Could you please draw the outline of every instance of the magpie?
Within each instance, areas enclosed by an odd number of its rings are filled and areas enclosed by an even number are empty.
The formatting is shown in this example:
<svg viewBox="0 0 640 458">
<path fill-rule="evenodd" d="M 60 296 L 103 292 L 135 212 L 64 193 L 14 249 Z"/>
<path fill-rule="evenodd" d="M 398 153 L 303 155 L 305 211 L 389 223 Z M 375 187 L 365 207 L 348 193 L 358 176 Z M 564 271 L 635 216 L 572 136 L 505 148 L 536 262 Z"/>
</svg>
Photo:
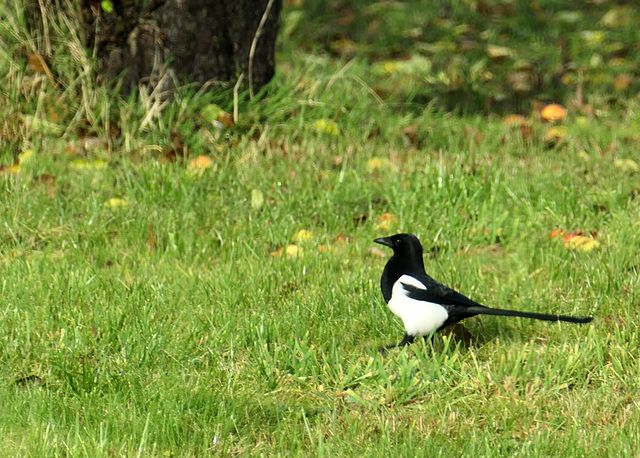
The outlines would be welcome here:
<svg viewBox="0 0 640 458">
<path fill-rule="evenodd" d="M 443 329 L 459 322 L 464 319 L 479 315 L 488 315 L 522 317 L 550 321 L 562 321 L 581 324 L 591 322 L 593 317 L 577 317 L 536 313 L 490 308 L 482 305 L 438 282 L 425 273 L 422 246 L 418 238 L 414 234 L 402 233 L 388 237 L 375 239 L 374 242 L 393 249 L 393 255 L 385 266 L 380 283 L 383 297 L 390 310 L 403 321 L 406 333 L 402 341 L 396 344 L 381 347 L 379 351 L 384 352 L 391 348 L 412 344 L 416 337 L 422 336 L 426 339 Z"/>
</svg>

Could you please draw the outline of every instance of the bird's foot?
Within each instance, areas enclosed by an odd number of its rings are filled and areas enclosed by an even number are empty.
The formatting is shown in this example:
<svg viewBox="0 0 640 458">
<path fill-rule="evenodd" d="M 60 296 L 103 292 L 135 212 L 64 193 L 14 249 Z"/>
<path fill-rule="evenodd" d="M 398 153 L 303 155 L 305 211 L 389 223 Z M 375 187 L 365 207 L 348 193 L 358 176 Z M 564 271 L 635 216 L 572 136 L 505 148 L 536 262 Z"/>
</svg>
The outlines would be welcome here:
<svg viewBox="0 0 640 458">
<path fill-rule="evenodd" d="M 406 333 L 402 341 L 396 344 L 393 344 L 385 346 L 379 347 L 378 351 L 383 355 L 390 349 L 404 346 L 413 343 L 415 336 L 411 336 L 407 334 Z"/>
</svg>

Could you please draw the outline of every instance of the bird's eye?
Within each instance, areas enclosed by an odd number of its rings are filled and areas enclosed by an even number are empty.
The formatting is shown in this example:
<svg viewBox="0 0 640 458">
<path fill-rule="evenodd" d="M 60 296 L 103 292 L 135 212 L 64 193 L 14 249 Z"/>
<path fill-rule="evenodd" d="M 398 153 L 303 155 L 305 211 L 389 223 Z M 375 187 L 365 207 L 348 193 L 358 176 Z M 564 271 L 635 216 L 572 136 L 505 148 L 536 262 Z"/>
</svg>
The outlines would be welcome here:
<svg viewBox="0 0 640 458">
<path fill-rule="evenodd" d="M 400 245 L 401 244 L 401 240 L 400 238 L 396 238 L 394 241 L 395 246 L 396 245 Z"/>
</svg>

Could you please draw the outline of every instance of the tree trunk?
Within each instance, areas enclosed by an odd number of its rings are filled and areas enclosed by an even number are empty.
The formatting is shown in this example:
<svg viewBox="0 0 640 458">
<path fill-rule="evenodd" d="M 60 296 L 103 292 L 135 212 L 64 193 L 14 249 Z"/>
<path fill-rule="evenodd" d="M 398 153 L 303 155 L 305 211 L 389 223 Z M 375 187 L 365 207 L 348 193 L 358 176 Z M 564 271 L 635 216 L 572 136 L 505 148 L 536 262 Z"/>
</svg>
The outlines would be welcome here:
<svg viewBox="0 0 640 458">
<path fill-rule="evenodd" d="M 94 48 L 100 63 L 100 74 L 110 80 L 123 74 L 122 93 L 127 94 L 137 89 L 141 82 L 161 91 L 187 83 L 215 82 L 234 85 L 241 75 L 252 93 L 258 90 L 273 77 L 275 66 L 275 45 L 282 0 L 112 0 L 105 9 L 104 3 L 98 0 L 80 0 L 86 46 Z"/>
</svg>

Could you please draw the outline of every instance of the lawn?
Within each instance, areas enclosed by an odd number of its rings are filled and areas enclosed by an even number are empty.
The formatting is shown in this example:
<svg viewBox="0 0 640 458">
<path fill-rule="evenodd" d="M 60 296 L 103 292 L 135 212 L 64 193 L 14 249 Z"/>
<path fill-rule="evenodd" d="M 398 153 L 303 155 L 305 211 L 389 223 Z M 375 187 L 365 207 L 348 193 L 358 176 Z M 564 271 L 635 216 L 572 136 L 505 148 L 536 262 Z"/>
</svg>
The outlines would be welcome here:
<svg viewBox="0 0 640 458">
<path fill-rule="evenodd" d="M 205 456 L 209 455 L 388 456 L 636 456 L 639 452 L 639 193 L 640 108 L 638 11 L 613 1 L 544 1 L 515 8 L 511 2 L 464 2 L 427 8 L 420 2 L 285 2 L 278 48 L 278 74 L 261 99 L 239 101 L 238 120 L 231 127 L 232 97 L 227 91 L 206 93 L 187 86 L 165 103 L 145 95 L 124 99 L 96 83 L 91 60 L 77 46 L 77 31 L 53 11 L 49 41 L 29 35 L 18 5 L 0 4 L 0 375 L 0 456 Z M 382 300 L 378 281 L 390 252 L 371 241 L 396 232 L 413 232 L 423 241 L 427 273 L 483 304 L 500 308 L 595 317 L 588 326 L 489 316 L 465 320 L 464 329 L 380 355 L 376 348 L 401 340 L 404 330 Z M 554 121 L 541 108 L 551 103 L 561 104 L 567 112 Z M 49 43 L 51 50 L 44 67 L 34 55 Z"/>
</svg>

